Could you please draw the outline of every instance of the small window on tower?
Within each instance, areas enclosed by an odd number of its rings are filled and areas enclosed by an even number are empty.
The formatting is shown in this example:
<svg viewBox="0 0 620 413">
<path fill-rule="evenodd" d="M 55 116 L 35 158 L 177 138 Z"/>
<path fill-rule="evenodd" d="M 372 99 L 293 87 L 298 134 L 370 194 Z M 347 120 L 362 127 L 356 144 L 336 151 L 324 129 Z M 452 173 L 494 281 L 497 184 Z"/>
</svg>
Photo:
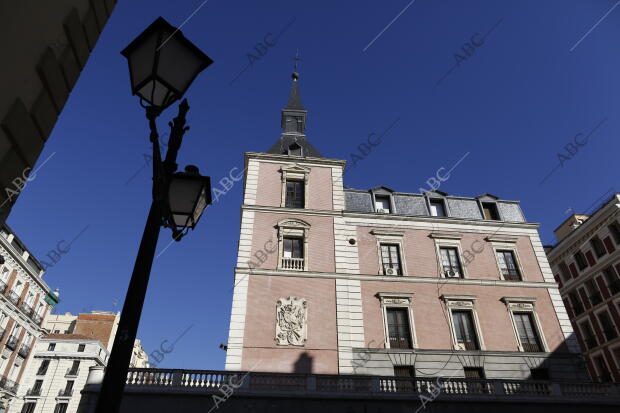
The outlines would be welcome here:
<svg viewBox="0 0 620 413">
<path fill-rule="evenodd" d="M 294 156 L 302 156 L 302 150 L 301 146 L 296 143 L 293 143 L 293 144 L 289 146 L 288 154 Z"/>
<path fill-rule="evenodd" d="M 390 205 L 390 197 L 388 196 L 377 196 L 379 195 L 375 196 L 375 206 L 376 212 L 381 213 L 389 213 L 391 212 Z"/>
<path fill-rule="evenodd" d="M 495 203 L 488 203 L 484 202 L 486 203 L 482 203 L 483 212 L 484 216 L 484 219 L 489 220 L 499 220 L 499 215 L 497 209 L 497 207 Z"/>
<path fill-rule="evenodd" d="M 439 199 L 432 199 L 434 200 L 430 200 L 430 208 L 431 216 L 438 216 L 442 217 L 447 215 L 446 214 L 443 200 Z"/>
</svg>

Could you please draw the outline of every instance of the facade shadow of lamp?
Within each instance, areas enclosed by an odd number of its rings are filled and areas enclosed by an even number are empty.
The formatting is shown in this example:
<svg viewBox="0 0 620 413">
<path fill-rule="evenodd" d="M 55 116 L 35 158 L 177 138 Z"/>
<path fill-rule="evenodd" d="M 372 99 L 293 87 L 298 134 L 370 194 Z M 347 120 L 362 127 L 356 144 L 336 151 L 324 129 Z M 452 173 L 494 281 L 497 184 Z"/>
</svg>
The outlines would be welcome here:
<svg viewBox="0 0 620 413">
<path fill-rule="evenodd" d="M 294 364 L 294 373 L 303 374 L 311 374 L 313 369 L 313 358 L 306 352 L 302 353 Z"/>
</svg>

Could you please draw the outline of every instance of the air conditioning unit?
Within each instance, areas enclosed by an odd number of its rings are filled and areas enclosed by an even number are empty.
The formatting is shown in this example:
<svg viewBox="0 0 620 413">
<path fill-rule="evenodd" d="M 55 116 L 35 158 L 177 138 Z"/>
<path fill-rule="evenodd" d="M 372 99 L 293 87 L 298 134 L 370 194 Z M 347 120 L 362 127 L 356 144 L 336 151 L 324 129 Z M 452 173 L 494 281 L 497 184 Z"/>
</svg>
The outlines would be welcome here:
<svg viewBox="0 0 620 413">
<path fill-rule="evenodd" d="M 445 270 L 444 273 L 445 277 L 450 278 L 458 278 L 459 276 L 459 274 L 453 270 Z"/>
<path fill-rule="evenodd" d="M 389 214 L 390 212 L 390 210 L 389 209 L 379 208 L 377 210 L 378 213 L 382 213 Z"/>
<path fill-rule="evenodd" d="M 388 275 L 397 275 L 397 270 L 394 268 L 386 268 L 385 270 L 385 274 Z"/>
</svg>

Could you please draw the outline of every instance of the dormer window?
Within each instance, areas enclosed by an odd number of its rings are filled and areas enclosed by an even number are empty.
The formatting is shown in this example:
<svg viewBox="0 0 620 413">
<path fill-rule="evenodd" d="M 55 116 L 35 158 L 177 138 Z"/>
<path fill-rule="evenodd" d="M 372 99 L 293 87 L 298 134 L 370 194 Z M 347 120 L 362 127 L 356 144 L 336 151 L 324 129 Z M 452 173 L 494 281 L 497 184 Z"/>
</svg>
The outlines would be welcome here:
<svg viewBox="0 0 620 413">
<path fill-rule="evenodd" d="M 376 212 L 381 213 L 389 213 L 391 212 L 390 203 L 390 197 L 388 196 L 381 196 L 377 195 L 376 197 L 375 195 L 375 208 Z"/>
<path fill-rule="evenodd" d="M 484 219 L 489 220 L 499 220 L 499 215 L 496 204 L 494 203 L 487 202 L 483 202 L 482 205 Z"/>
<path fill-rule="evenodd" d="M 294 143 L 290 145 L 288 149 L 288 155 L 293 156 L 303 156 L 302 153 L 302 147 L 296 143 Z"/>
<path fill-rule="evenodd" d="M 446 216 L 446 213 L 444 204 L 443 200 L 439 199 L 431 199 L 430 202 L 430 210 L 431 216 L 435 216 L 444 217 Z"/>
</svg>

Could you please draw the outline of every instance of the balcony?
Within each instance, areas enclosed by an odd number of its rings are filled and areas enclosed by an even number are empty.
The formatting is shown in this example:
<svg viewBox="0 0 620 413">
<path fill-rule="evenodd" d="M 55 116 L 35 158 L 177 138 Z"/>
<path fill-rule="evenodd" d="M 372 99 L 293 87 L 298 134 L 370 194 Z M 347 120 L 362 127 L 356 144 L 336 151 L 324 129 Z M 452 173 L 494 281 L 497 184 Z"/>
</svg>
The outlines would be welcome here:
<svg viewBox="0 0 620 413">
<path fill-rule="evenodd" d="M 594 306 L 602 302 L 603 301 L 601 293 L 598 291 L 589 296 L 590 301 L 592 305 L 593 306 Z"/>
<path fill-rule="evenodd" d="M 4 281 L 0 280 L 0 294 L 4 294 L 5 290 L 6 292 L 7 285 Z"/>
<path fill-rule="evenodd" d="M 30 349 L 28 345 L 26 344 L 22 344 L 19 349 L 18 352 L 18 353 L 21 357 L 25 358 L 28 356 Z"/>
<path fill-rule="evenodd" d="M 41 396 L 41 389 L 40 387 L 38 388 L 34 388 L 27 390 L 26 395 L 27 396 Z"/>
<path fill-rule="evenodd" d="M 541 346 L 537 343 L 523 343 L 522 346 L 524 351 L 527 352 L 542 352 Z"/>
<path fill-rule="evenodd" d="M 15 350 L 16 346 L 17 346 L 18 338 L 12 335 L 8 338 L 8 339 L 6 343 L 5 342 L 6 347 L 10 348 L 11 350 Z"/>
<path fill-rule="evenodd" d="M 1 328 L 0 326 L 0 339 L 1 341 L 3 337 L 5 332 L 6 332 L 6 329 L 5 328 Z"/>
<path fill-rule="evenodd" d="M 17 392 L 18 385 L 13 381 L 4 376 L 0 376 L 0 388 L 8 392 L 16 394 Z"/>
<path fill-rule="evenodd" d="M 79 368 L 74 369 L 72 368 L 68 368 L 66 372 L 66 377 L 73 376 L 77 376 L 79 372 Z"/>
<path fill-rule="evenodd" d="M 22 302 L 20 306 L 19 304 L 19 307 L 25 315 L 31 318 L 34 311 L 26 302 Z"/>
<path fill-rule="evenodd" d="M 583 339 L 586 345 L 587 349 L 592 349 L 596 347 L 597 347 L 598 344 L 596 339 L 595 336 L 585 336 L 584 339 Z"/>
<path fill-rule="evenodd" d="M 13 304 L 17 306 L 19 299 L 20 298 L 18 294 L 13 291 L 10 291 L 7 297 Z"/>
<path fill-rule="evenodd" d="M 612 326 L 609 326 L 603 329 L 603 331 L 605 336 L 607 340 L 611 340 L 617 337 L 618 333 L 617 335 L 616 329 Z"/>
<path fill-rule="evenodd" d="M 281 268 L 282 270 L 286 270 L 303 271 L 304 269 L 304 258 L 292 258 L 282 257 L 281 260 Z"/>
<path fill-rule="evenodd" d="M 73 389 L 60 389 L 58 393 L 58 397 L 65 397 L 69 398 L 72 397 L 73 391 Z"/>
<path fill-rule="evenodd" d="M 40 325 L 42 321 L 42 317 L 34 312 L 33 312 L 30 318 L 31 318 L 34 323 L 38 325 Z"/>
</svg>

